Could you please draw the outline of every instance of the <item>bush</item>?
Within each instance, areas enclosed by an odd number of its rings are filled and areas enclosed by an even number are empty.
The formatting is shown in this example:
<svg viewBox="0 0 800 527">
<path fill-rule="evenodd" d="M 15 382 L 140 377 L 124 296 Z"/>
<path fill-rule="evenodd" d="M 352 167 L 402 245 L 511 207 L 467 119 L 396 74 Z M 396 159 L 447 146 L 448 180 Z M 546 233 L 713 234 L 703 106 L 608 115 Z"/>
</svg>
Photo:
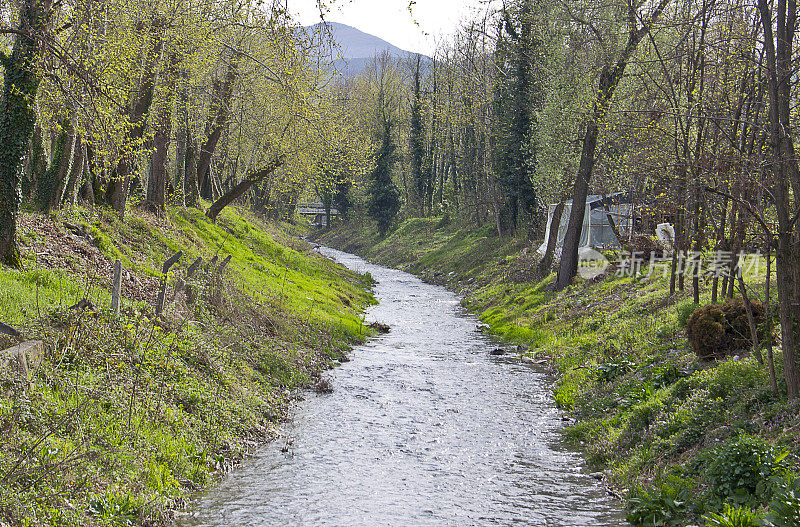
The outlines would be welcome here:
<svg viewBox="0 0 800 527">
<path fill-rule="evenodd" d="M 643 234 L 634 234 L 629 241 L 628 248 L 630 252 L 641 254 L 645 260 L 649 260 L 651 253 L 658 257 L 663 256 L 665 249 L 663 245 L 656 237 Z"/>
<path fill-rule="evenodd" d="M 724 357 L 737 351 L 749 349 L 752 345 L 749 322 L 745 305 L 742 299 L 731 299 L 722 304 L 713 304 L 700 307 L 695 310 L 687 321 L 687 334 L 693 350 L 700 359 L 707 360 Z M 763 305 L 753 301 L 752 306 L 754 319 L 759 331 L 758 339 L 763 340 L 763 332 L 761 328 L 765 313 Z"/>
<path fill-rule="evenodd" d="M 708 370 L 709 374 L 706 382 L 711 399 L 719 397 L 726 399 L 730 397 L 747 398 L 754 397 L 761 393 L 769 390 L 769 379 L 767 371 L 752 357 L 740 360 L 730 359 L 721 363 L 715 368 Z"/>
<path fill-rule="evenodd" d="M 731 502 L 739 504 L 758 505 L 770 500 L 773 489 L 772 478 L 777 478 L 787 471 L 785 460 L 787 453 L 779 453 L 768 443 L 759 437 L 746 435 L 741 435 L 715 449 L 704 456 L 705 468 L 704 475 L 714 498 L 720 502 Z"/>
<path fill-rule="evenodd" d="M 629 512 L 626 518 L 628 522 L 637 527 L 669 527 L 683 524 L 689 513 L 688 501 L 694 486 L 688 481 L 671 475 L 665 482 L 649 490 L 639 490 L 633 497 L 628 500 L 628 506 Z"/>
<path fill-rule="evenodd" d="M 770 512 L 764 520 L 763 524 L 767 527 L 795 527 L 800 525 L 800 478 L 795 478 L 792 480 L 782 482 L 782 485 L 778 485 L 779 489 L 770 503 Z"/>
</svg>

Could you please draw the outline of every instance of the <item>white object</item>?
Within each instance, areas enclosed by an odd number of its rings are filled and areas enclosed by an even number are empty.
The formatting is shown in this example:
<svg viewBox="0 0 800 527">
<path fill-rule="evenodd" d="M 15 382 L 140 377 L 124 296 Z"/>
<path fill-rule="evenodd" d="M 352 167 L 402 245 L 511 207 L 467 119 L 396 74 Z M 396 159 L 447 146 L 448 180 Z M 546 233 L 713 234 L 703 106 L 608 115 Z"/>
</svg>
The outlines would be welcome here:
<svg viewBox="0 0 800 527">
<path fill-rule="evenodd" d="M 674 244 L 676 234 L 673 226 L 668 223 L 664 223 L 657 225 L 655 232 L 656 232 L 656 236 L 660 242 L 668 252 L 673 252 Z"/>
</svg>

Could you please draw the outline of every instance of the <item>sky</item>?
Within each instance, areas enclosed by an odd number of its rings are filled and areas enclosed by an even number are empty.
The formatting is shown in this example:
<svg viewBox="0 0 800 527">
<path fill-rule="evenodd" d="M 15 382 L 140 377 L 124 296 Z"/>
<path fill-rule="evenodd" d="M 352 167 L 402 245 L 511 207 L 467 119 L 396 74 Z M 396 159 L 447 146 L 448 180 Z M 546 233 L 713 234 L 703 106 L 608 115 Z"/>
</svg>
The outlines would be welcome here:
<svg viewBox="0 0 800 527">
<path fill-rule="evenodd" d="M 431 56 L 435 50 L 437 41 L 447 37 L 455 32 L 462 20 L 476 17 L 485 11 L 487 0 L 415 0 L 412 12 L 408 12 L 409 0 L 325 0 L 329 10 L 325 17 L 327 21 L 344 23 L 362 31 L 376 36 L 404 50 Z M 311 25 L 320 22 L 320 15 L 316 0 L 286 0 L 289 11 L 296 15 L 296 19 L 303 25 Z"/>
</svg>

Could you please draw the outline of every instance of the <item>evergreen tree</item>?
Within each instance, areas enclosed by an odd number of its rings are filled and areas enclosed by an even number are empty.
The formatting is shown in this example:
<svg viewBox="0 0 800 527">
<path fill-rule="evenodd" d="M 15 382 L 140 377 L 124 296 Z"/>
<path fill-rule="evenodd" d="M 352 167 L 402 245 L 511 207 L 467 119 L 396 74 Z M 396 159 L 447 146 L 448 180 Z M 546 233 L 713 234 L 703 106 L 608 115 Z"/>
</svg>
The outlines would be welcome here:
<svg viewBox="0 0 800 527">
<path fill-rule="evenodd" d="M 505 31 L 511 40 L 499 42 L 496 58 L 499 67 L 507 73 L 499 84 L 495 93 L 495 105 L 498 118 L 498 137 L 497 176 L 507 200 L 507 221 L 511 230 L 516 230 L 520 222 L 520 211 L 530 215 L 532 230 L 538 227 L 539 222 L 536 190 L 534 182 L 538 161 L 538 149 L 536 111 L 542 108 L 541 66 L 538 56 L 541 52 L 541 42 L 533 32 L 534 12 L 533 0 L 522 0 L 520 5 L 513 11 L 503 10 Z"/>
<path fill-rule="evenodd" d="M 392 121 L 388 118 L 384 118 L 381 143 L 376 156 L 376 165 L 371 175 L 369 187 L 369 194 L 368 211 L 370 215 L 377 223 L 381 236 L 385 235 L 400 209 L 400 192 L 392 180 L 392 173 L 397 160 L 396 147 L 392 138 Z"/>
</svg>

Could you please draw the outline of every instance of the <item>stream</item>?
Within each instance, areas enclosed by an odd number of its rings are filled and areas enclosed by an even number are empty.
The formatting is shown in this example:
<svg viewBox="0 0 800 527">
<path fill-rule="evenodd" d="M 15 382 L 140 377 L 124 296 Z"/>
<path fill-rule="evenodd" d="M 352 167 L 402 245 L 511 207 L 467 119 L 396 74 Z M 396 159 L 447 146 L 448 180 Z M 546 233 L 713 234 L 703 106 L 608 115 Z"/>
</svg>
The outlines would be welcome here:
<svg viewBox="0 0 800 527">
<path fill-rule="evenodd" d="M 329 374 L 335 392 L 325 395 L 310 394 L 296 407 L 293 421 L 283 427 L 281 439 L 266 446 L 199 498 L 193 515 L 182 522 L 181 526 L 449 526 L 520 525 L 579 527 L 577 526 L 626 526 L 619 502 L 609 498 L 602 484 L 591 477 L 580 455 L 564 445 L 560 437 L 563 416 L 554 406 L 548 374 L 529 364 L 520 364 L 519 355 L 491 356 L 489 352 L 503 345 L 477 331 L 478 320 L 463 309 L 457 296 L 444 288 L 425 283 L 410 274 L 367 263 L 356 256 L 324 248 L 323 253 L 355 271 L 370 273 L 377 281 L 374 292 L 380 304 L 368 310 L 367 320 L 390 324 L 391 331 L 353 349 L 350 361 Z"/>
</svg>

